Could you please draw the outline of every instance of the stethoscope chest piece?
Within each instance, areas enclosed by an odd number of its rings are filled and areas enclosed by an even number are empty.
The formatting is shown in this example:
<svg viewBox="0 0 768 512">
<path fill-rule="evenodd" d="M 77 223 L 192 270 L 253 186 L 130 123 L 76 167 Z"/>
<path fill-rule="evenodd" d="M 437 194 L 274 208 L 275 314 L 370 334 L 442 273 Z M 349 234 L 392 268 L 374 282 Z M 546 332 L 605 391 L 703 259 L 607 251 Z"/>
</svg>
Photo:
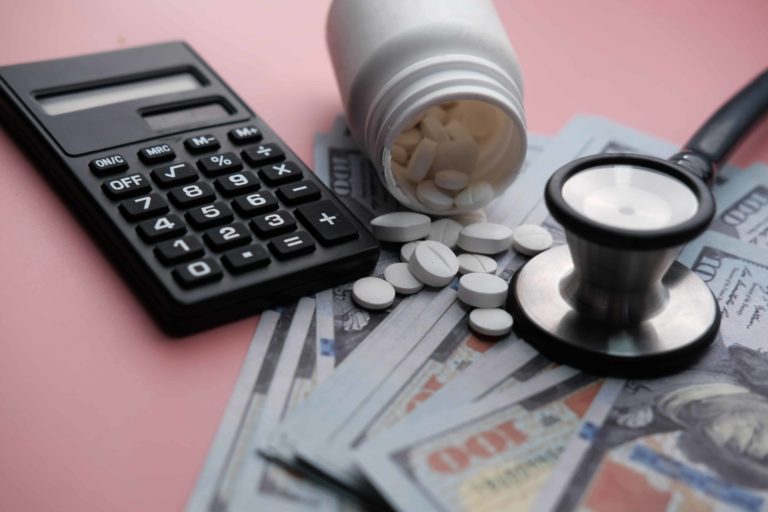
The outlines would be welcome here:
<svg viewBox="0 0 768 512">
<path fill-rule="evenodd" d="M 691 362 L 714 340 L 719 328 L 720 316 L 717 301 L 705 283 L 693 272 L 675 260 L 681 246 L 705 230 L 714 215 L 714 201 L 705 185 L 676 165 L 659 159 L 630 155 L 599 155 L 578 160 L 558 170 L 546 185 L 545 200 L 552 215 L 565 228 L 567 245 L 554 248 L 531 259 L 516 273 L 511 282 L 507 306 L 514 319 L 516 332 L 552 360 L 602 374 L 625 376 L 656 375 Z"/>
</svg>

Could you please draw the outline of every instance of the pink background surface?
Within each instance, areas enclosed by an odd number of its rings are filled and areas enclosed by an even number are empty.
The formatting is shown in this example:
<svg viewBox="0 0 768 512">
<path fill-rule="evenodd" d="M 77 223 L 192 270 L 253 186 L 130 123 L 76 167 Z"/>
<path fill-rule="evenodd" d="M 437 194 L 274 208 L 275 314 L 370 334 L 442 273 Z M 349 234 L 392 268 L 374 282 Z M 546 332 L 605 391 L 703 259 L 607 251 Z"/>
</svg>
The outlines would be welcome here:
<svg viewBox="0 0 768 512">
<path fill-rule="evenodd" d="M 180 341 L 170 340 L 160 333 L 110 265 L 5 131 L 0 131 L 0 350 L 0 510 L 116 510 L 168 511 L 182 508 L 196 480 L 257 321 L 254 317 Z M 531 131 L 554 134 L 574 113 L 601 114 L 681 143 L 722 100 L 768 64 L 768 3 L 761 0 L 725 2 L 576 1 L 498 1 L 498 8 L 522 62 L 526 83 L 526 109 Z M 0 11 L 0 65 L 55 58 L 177 39 L 187 40 L 254 109 L 309 163 L 314 132 L 327 130 L 340 105 L 324 43 L 324 21 L 328 2 L 315 0 L 218 2 L 206 1 L 3 1 Z M 738 164 L 768 158 L 768 123 L 737 154 Z"/>
</svg>

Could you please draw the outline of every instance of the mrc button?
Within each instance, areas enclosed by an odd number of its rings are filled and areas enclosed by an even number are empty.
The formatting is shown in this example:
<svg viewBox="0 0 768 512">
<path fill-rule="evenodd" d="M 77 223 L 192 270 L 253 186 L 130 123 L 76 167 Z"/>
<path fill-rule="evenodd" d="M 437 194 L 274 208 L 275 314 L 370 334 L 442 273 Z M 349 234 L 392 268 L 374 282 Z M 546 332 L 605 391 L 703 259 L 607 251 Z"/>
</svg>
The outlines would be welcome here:
<svg viewBox="0 0 768 512">
<path fill-rule="evenodd" d="M 172 147 L 166 143 L 158 144 L 142 148 L 138 152 L 139 157 L 143 162 L 148 164 L 170 160 L 176 156 Z"/>
<path fill-rule="evenodd" d="M 111 155 L 94 159 L 89 163 L 89 167 L 96 176 L 105 176 L 123 171 L 128 169 L 129 165 L 122 155 L 118 154 Z"/>
</svg>

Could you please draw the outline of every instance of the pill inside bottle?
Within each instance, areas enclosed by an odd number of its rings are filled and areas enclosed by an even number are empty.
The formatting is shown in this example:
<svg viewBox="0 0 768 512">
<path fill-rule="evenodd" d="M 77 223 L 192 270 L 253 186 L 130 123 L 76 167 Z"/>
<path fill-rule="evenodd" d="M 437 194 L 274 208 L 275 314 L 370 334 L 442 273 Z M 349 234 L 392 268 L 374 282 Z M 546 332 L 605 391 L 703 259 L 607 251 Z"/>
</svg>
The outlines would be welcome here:
<svg viewBox="0 0 768 512">
<path fill-rule="evenodd" d="M 430 107 L 394 131 L 391 144 L 384 150 L 383 161 L 386 175 L 401 192 L 425 211 L 448 210 L 463 212 L 484 207 L 508 186 L 510 177 L 509 164 L 521 152 L 519 128 L 501 109 L 487 102 L 469 99 L 444 102 Z"/>
</svg>

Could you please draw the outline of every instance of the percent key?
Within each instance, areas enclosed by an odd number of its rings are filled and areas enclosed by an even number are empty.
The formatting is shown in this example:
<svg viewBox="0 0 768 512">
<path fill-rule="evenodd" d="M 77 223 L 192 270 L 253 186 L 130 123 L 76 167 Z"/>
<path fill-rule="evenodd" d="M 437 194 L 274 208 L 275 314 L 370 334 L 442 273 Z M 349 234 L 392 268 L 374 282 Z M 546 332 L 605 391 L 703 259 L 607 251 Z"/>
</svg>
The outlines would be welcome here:
<svg viewBox="0 0 768 512">
<path fill-rule="evenodd" d="M 233 153 L 227 152 L 206 157 L 198 160 L 198 166 L 200 170 L 208 176 L 216 176 L 233 172 L 242 169 L 243 167 L 242 161 Z"/>
</svg>

